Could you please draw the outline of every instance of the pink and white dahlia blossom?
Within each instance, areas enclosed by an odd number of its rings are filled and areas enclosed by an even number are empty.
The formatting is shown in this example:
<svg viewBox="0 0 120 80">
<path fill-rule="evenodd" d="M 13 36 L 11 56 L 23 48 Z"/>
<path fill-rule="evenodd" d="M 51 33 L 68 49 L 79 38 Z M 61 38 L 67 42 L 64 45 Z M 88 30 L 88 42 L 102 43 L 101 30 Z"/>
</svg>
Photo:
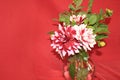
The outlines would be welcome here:
<svg viewBox="0 0 120 80">
<path fill-rule="evenodd" d="M 52 34 L 51 37 L 51 43 L 52 41 L 51 45 L 53 48 L 53 50 L 54 48 L 57 53 L 58 51 L 58 55 L 59 53 L 61 57 L 63 57 L 67 54 L 69 55 L 67 56 L 74 55 L 76 53 L 78 53 L 80 48 L 80 43 L 75 39 L 76 31 L 72 28 L 74 27 L 68 26 L 65 27 L 59 24 L 58 28 L 59 26 L 59 30 L 54 32 L 53 36 Z"/>
<path fill-rule="evenodd" d="M 73 28 L 75 29 L 76 33 L 75 38 L 79 41 L 80 41 L 81 48 L 82 46 L 85 51 L 90 50 L 92 49 L 90 48 L 93 48 L 96 43 L 95 39 L 96 35 L 94 33 L 93 35 L 93 30 L 94 29 L 90 28 L 85 27 L 88 25 L 82 24 L 81 25 L 77 26 L 79 25 L 75 25 Z"/>
<path fill-rule="evenodd" d="M 93 35 L 93 30 L 90 28 L 86 28 L 87 25 L 83 24 L 79 25 L 74 25 L 73 27 L 69 26 L 66 26 L 66 27 L 59 24 L 58 28 L 59 27 L 58 31 L 55 31 L 53 35 L 51 35 L 51 43 L 52 41 L 51 45 L 56 52 L 58 52 L 58 55 L 59 53 L 61 57 L 64 57 L 67 53 L 68 55 L 68 56 L 76 54 L 74 53 L 79 53 L 79 50 L 83 48 L 85 51 L 90 50 L 92 49 L 90 48 L 93 48 L 96 43 L 95 39 L 96 35 L 94 33 Z"/>
</svg>

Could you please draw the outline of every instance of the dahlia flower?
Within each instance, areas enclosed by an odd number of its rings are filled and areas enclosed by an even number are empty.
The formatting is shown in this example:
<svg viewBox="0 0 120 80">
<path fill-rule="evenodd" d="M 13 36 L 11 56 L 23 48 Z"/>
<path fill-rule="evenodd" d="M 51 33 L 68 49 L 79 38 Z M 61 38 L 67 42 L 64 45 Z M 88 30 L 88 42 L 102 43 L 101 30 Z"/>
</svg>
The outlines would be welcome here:
<svg viewBox="0 0 120 80">
<path fill-rule="evenodd" d="M 79 25 L 80 26 L 76 25 L 73 27 L 76 32 L 75 38 L 79 41 L 80 41 L 80 45 L 82 46 L 85 51 L 90 50 L 92 49 L 90 48 L 93 48 L 96 43 L 95 39 L 96 35 L 94 34 L 93 33 L 93 29 L 91 28 L 86 28 L 87 25 L 83 24 Z"/>
<path fill-rule="evenodd" d="M 67 56 L 73 55 L 74 55 L 74 54 L 79 52 L 79 49 L 82 49 L 80 47 L 80 43 L 75 39 L 76 31 L 72 28 L 74 27 L 68 26 L 65 27 L 59 24 L 59 26 L 57 27 L 59 27 L 58 31 L 55 31 L 53 35 L 51 37 L 51 43 L 52 41 L 51 45 L 53 48 L 53 50 L 54 48 L 57 53 L 58 51 L 58 55 L 59 53 L 61 57 L 63 57 L 67 54 L 69 55 Z"/>
</svg>

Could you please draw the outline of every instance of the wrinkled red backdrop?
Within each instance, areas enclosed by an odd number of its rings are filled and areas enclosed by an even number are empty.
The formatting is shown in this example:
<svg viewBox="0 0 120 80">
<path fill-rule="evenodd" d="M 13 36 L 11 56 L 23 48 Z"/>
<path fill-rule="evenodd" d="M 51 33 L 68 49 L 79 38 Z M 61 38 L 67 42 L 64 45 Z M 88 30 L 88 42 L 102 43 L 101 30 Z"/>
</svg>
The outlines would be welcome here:
<svg viewBox="0 0 120 80">
<path fill-rule="evenodd" d="M 48 40 L 49 36 L 47 33 L 51 30 L 53 30 L 57 28 L 51 24 L 55 24 L 54 23 L 51 19 L 58 17 L 58 14 L 68 8 L 68 4 L 70 4 L 72 0 L 0 0 L 0 80 L 64 80 L 63 75 L 63 62 L 59 59 L 51 52 L 50 41 Z M 107 45 L 106 47 L 102 48 L 101 48 L 97 51 L 103 54 L 98 55 L 94 53 L 93 53 L 92 57 L 95 63 L 96 67 L 96 72 L 105 78 L 105 80 L 120 80 L 120 25 L 120 0 L 94 0 L 93 11 L 98 12 L 101 7 L 105 10 L 106 7 L 114 10 L 114 14 L 113 14 L 111 22 L 109 25 L 109 29 L 111 32 L 108 39 L 106 39 Z M 88 0 L 83 0 L 86 1 L 82 4 L 87 5 Z"/>
</svg>

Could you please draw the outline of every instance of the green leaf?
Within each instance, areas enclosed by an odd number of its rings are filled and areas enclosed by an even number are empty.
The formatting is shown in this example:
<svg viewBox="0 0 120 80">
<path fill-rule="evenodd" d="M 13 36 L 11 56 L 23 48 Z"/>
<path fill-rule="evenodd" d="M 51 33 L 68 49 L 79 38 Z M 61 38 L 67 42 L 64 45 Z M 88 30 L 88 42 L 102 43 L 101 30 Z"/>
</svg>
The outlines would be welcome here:
<svg viewBox="0 0 120 80">
<path fill-rule="evenodd" d="M 97 23 L 93 25 L 93 31 L 95 34 L 95 30 L 98 28 L 99 24 L 100 23 Z"/>
<path fill-rule="evenodd" d="M 84 60 L 87 61 L 88 61 L 89 56 L 87 55 L 89 54 L 84 51 L 81 52 L 81 53 Z"/>
<path fill-rule="evenodd" d="M 95 30 L 95 27 L 93 26 L 87 26 L 87 28 L 93 28 L 91 29 Z"/>
<path fill-rule="evenodd" d="M 93 14 L 91 16 L 90 14 L 88 21 L 89 19 L 89 24 L 92 25 L 96 23 L 97 21 L 97 15 Z"/>
<path fill-rule="evenodd" d="M 54 31 L 50 31 L 49 33 L 48 31 L 48 34 L 53 35 L 54 33 Z"/>
<path fill-rule="evenodd" d="M 76 25 L 76 22 L 74 21 L 73 20 L 71 24 L 72 26 Z"/>
<path fill-rule="evenodd" d="M 69 73 L 72 79 L 74 79 L 75 75 L 75 64 L 73 63 L 72 62 L 69 66 Z"/>
<path fill-rule="evenodd" d="M 88 22 L 89 22 L 87 18 L 83 21 L 85 23 L 83 24 L 88 24 Z"/>
<path fill-rule="evenodd" d="M 83 0 L 74 0 L 74 2 L 76 6 L 76 7 L 80 6 Z"/>
<path fill-rule="evenodd" d="M 100 27 L 96 29 L 95 32 L 96 33 L 108 33 L 109 32 L 107 27 L 102 28 L 104 27 Z"/>
<path fill-rule="evenodd" d="M 69 9 L 74 11 L 75 9 L 75 8 L 71 3 L 69 6 Z"/>
<path fill-rule="evenodd" d="M 88 13 L 91 13 L 92 9 L 93 0 L 89 0 L 88 7 Z"/>
<path fill-rule="evenodd" d="M 103 19 L 103 11 L 104 10 L 100 9 L 100 13 L 98 15 L 98 21 Z"/>
<path fill-rule="evenodd" d="M 99 26 L 95 31 L 95 33 L 108 33 L 109 32 L 108 27 L 106 24 L 100 24 Z"/>
<path fill-rule="evenodd" d="M 79 7 L 75 8 L 75 11 L 81 10 L 83 7 L 84 6 L 77 6 Z"/>
<path fill-rule="evenodd" d="M 86 80 L 88 73 L 88 72 L 87 68 L 80 68 L 77 73 L 77 80 Z"/>
<path fill-rule="evenodd" d="M 98 47 L 101 47 L 100 42 L 101 41 L 97 41 L 98 45 Z"/>
<path fill-rule="evenodd" d="M 101 40 L 108 37 L 106 34 L 100 34 L 96 36 L 96 40 Z"/>
<path fill-rule="evenodd" d="M 102 28 L 107 27 L 109 26 L 105 24 L 100 24 L 99 27 L 104 27 Z"/>
<path fill-rule="evenodd" d="M 70 24 L 70 16 L 65 14 L 60 14 L 59 17 L 59 21 L 61 22 L 65 22 L 67 25 Z"/>
</svg>

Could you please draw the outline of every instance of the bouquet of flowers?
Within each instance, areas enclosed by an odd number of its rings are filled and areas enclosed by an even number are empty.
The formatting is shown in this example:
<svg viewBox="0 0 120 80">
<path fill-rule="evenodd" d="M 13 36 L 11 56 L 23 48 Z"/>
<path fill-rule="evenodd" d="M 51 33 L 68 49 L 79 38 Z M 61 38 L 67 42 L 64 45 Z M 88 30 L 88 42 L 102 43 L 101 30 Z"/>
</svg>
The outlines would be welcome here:
<svg viewBox="0 0 120 80">
<path fill-rule="evenodd" d="M 108 37 L 109 30 L 108 29 L 108 23 L 106 23 L 106 20 L 110 19 L 111 14 L 112 16 L 112 12 L 110 9 L 106 9 L 106 11 L 104 11 L 101 9 L 99 13 L 93 13 L 92 10 L 92 6 L 93 0 L 89 0 L 88 7 L 87 11 L 82 9 L 85 8 L 81 6 L 83 0 L 73 0 L 72 4 L 69 5 L 69 10 L 67 11 L 65 11 L 59 15 L 58 24 L 58 30 L 49 32 L 50 34 L 51 45 L 55 52 L 60 55 L 61 59 L 64 59 L 67 55 L 67 61 L 68 59 L 67 66 L 66 68 L 65 66 L 65 70 L 69 73 L 70 77 L 69 79 L 72 80 L 91 80 L 95 77 L 93 77 L 95 69 L 95 67 L 90 58 L 90 54 L 89 51 L 91 51 L 95 46 L 96 45 L 99 47 L 101 47 L 105 46 L 105 41 L 104 43 L 103 39 Z M 66 74 L 65 72 L 64 74 Z"/>
</svg>

